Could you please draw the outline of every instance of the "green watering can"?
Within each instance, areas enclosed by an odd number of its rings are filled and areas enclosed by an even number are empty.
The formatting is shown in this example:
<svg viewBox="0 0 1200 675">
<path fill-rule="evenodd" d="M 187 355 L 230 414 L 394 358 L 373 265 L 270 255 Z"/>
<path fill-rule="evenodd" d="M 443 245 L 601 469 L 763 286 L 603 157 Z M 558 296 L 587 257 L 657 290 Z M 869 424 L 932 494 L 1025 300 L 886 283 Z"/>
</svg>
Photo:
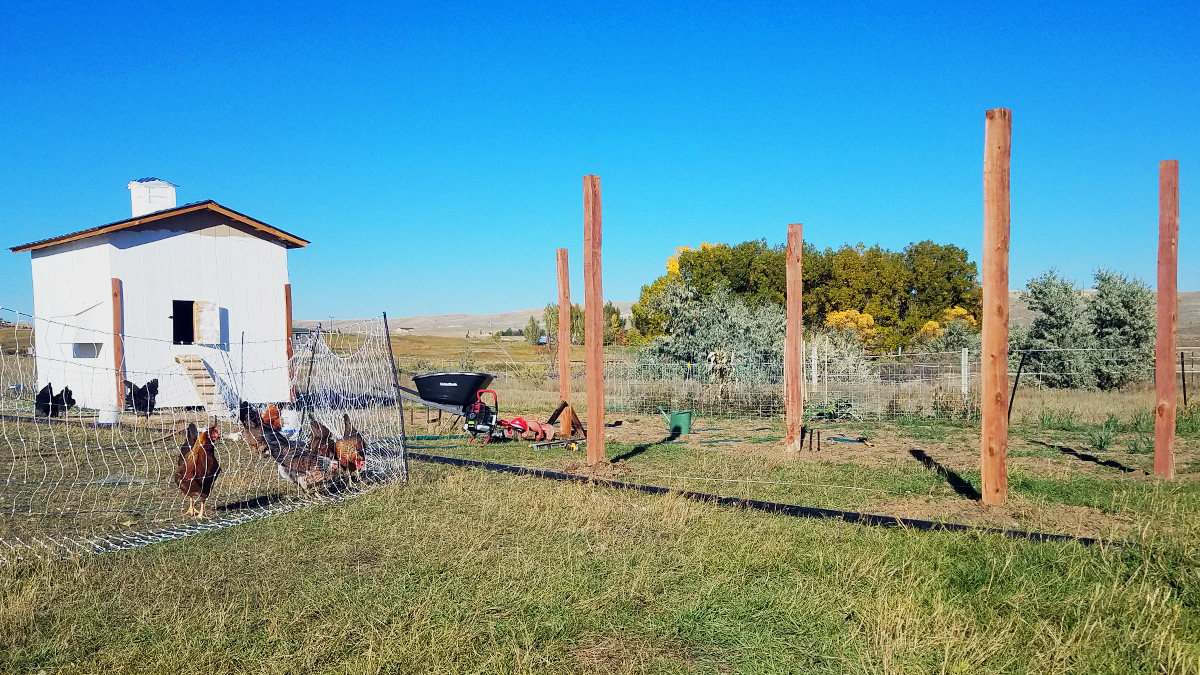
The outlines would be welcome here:
<svg viewBox="0 0 1200 675">
<path fill-rule="evenodd" d="M 660 406 L 659 411 L 667 421 L 669 429 L 672 434 L 678 434 L 682 435 L 691 433 L 691 427 L 693 410 L 672 410 L 669 414 Z"/>
</svg>

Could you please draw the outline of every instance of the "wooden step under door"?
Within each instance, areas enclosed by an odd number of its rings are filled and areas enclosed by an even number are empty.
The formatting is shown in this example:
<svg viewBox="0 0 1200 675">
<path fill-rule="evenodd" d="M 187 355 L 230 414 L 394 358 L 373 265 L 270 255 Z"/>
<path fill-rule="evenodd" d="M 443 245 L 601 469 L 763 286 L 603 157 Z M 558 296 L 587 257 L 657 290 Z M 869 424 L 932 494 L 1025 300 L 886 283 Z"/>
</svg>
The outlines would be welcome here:
<svg viewBox="0 0 1200 675">
<path fill-rule="evenodd" d="M 221 418 L 227 418 L 232 415 L 222 397 L 218 394 L 217 387 L 202 359 L 195 355 L 177 355 L 175 361 L 183 366 L 207 412 Z"/>
</svg>

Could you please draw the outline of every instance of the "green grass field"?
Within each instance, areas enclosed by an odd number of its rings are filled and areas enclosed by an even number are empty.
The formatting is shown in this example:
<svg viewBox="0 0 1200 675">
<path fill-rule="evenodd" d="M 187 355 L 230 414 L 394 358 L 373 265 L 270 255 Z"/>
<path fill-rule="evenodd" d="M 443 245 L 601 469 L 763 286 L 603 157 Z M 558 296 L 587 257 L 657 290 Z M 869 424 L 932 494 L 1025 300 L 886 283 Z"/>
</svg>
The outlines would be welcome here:
<svg viewBox="0 0 1200 675">
<path fill-rule="evenodd" d="M 122 553 L 0 567 L 0 672 L 145 672 L 380 673 L 402 672 L 925 673 L 1026 672 L 1200 673 L 1200 485 L 1189 472 L 1171 484 L 1051 452 L 1013 457 L 1010 506 L 990 511 L 959 495 L 941 473 L 899 453 L 917 445 L 976 489 L 979 475 L 952 449 L 971 444 L 972 428 L 952 425 L 891 425 L 825 430 L 829 434 L 868 434 L 875 445 L 828 444 L 820 457 L 780 458 L 778 422 L 735 428 L 722 419 L 690 438 L 667 440 L 654 422 L 632 420 L 611 435 L 607 463 L 592 472 L 622 480 L 819 506 L 1048 528 L 1111 536 L 1133 544 L 1113 547 L 1032 543 L 986 534 L 927 533 L 785 517 L 621 490 L 413 462 L 412 480 L 338 504 L 325 504 L 223 530 Z M 414 440 L 415 451 L 583 472 L 581 452 L 535 452 L 522 445 L 467 446 L 458 439 Z M 1082 447 L 1089 431 L 1048 430 Z"/>
</svg>

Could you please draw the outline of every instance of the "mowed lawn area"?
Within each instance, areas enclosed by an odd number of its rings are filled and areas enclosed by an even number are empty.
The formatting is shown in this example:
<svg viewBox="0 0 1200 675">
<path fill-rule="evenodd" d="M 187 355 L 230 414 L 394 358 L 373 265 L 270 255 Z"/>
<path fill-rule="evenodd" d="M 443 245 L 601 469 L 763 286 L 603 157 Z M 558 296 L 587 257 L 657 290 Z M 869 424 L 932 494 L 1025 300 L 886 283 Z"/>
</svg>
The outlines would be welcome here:
<svg viewBox="0 0 1200 675">
<path fill-rule="evenodd" d="M 198 536 L 115 554 L 0 567 L 0 672 L 523 673 L 565 672 L 760 673 L 1195 673 L 1200 668 L 1200 486 L 1189 472 L 1171 484 L 1034 445 L 1015 444 L 1012 502 L 997 523 L 1044 529 L 1059 522 L 1045 513 L 1075 510 L 1062 526 L 1131 542 L 1121 546 L 1038 543 L 979 533 L 920 532 L 787 517 L 605 487 L 413 462 L 410 483 Z M 982 510 L 947 482 L 946 471 L 977 487 L 977 477 L 949 448 L 971 448 L 971 429 L 895 425 L 825 430 L 829 435 L 870 436 L 873 446 L 826 441 L 822 457 L 778 458 L 778 423 L 741 428 L 698 421 L 706 431 L 686 439 L 637 440 L 663 433 L 643 420 L 612 431 L 607 464 L 595 473 L 624 480 L 813 505 L 931 516 Z M 521 445 L 469 447 L 459 439 L 413 440 L 420 452 L 581 471 L 581 453 L 562 449 L 539 453 Z M 917 443 L 944 468 L 940 471 L 899 453 Z"/>
</svg>

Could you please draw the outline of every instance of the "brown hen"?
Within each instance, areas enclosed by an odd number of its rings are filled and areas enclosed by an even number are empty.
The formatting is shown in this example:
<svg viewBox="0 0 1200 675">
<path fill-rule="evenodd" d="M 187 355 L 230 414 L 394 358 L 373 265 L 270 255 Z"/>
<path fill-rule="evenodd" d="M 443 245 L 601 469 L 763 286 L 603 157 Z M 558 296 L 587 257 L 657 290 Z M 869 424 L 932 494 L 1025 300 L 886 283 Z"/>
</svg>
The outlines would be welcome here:
<svg viewBox="0 0 1200 675">
<path fill-rule="evenodd" d="M 214 442 L 219 436 L 219 430 L 215 423 L 201 433 L 194 424 L 189 424 L 186 431 L 186 440 L 180 448 L 173 475 L 173 480 L 182 492 L 190 501 L 185 517 L 205 518 L 205 503 L 221 470 L 217 457 Z"/>
</svg>

